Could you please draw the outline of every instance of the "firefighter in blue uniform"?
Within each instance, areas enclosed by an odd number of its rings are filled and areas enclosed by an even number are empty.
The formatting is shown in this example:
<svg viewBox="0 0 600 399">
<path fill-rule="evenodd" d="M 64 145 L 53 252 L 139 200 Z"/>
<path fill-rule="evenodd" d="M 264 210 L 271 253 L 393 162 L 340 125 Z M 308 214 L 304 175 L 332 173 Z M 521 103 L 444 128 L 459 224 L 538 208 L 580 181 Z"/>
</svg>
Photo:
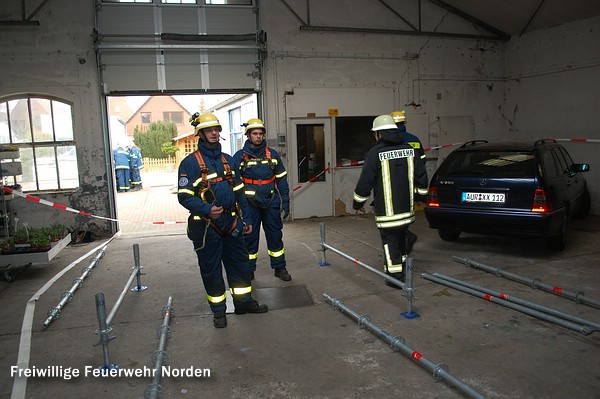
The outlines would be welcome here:
<svg viewBox="0 0 600 399">
<path fill-rule="evenodd" d="M 416 136 L 408 132 L 406 128 L 406 119 L 405 110 L 400 111 L 395 111 L 391 113 L 395 123 L 404 138 L 404 143 L 410 145 L 415 151 L 415 163 L 421 163 L 427 178 L 426 165 L 426 156 L 424 148 L 419 138 Z M 411 252 L 414 244 L 417 240 L 418 236 L 409 230 L 407 230 L 407 255 Z M 426 202 L 426 195 L 417 194 L 415 197 L 415 202 Z"/>
<path fill-rule="evenodd" d="M 178 173 L 178 202 L 190 211 L 187 233 L 197 255 L 201 275 L 210 307 L 213 312 L 213 323 L 216 328 L 227 327 L 226 312 L 226 290 L 222 272 L 222 264 L 225 269 L 229 288 L 232 296 L 236 314 L 255 313 L 266 313 L 269 307 L 260 304 L 251 296 L 251 274 L 243 235 L 252 232 L 252 224 L 244 224 L 243 216 L 247 211 L 247 202 L 243 192 L 243 184 L 233 167 L 232 157 L 221 152 L 220 135 L 222 128 L 217 118 L 212 114 L 196 114 L 189 118 L 199 138 L 198 150 L 184 158 L 180 165 Z"/>
<path fill-rule="evenodd" d="M 264 230 L 271 267 L 274 271 L 274 275 L 284 281 L 291 281 L 291 275 L 287 272 L 282 236 L 283 220 L 289 215 L 289 187 L 287 179 L 287 172 L 280 156 L 277 151 L 267 146 L 265 134 L 266 130 L 262 119 L 253 118 L 246 123 L 245 133 L 247 137 L 243 148 L 237 152 L 233 157 L 236 169 L 241 175 L 245 186 L 244 191 L 249 204 L 248 221 L 253 227 L 253 232 L 247 236 L 246 241 L 252 274 L 253 278 L 258 256 L 260 229 L 261 225 Z"/>
<path fill-rule="evenodd" d="M 117 148 L 113 149 L 113 159 L 114 159 L 118 192 L 125 192 L 129 191 L 130 187 L 130 160 L 129 153 L 121 144 L 117 144 Z"/>
<path fill-rule="evenodd" d="M 143 189 L 142 185 L 141 174 L 140 172 L 143 167 L 142 155 L 140 149 L 132 143 L 129 148 L 130 158 L 130 169 L 131 177 L 130 176 L 131 183 L 131 187 L 132 191 L 137 191 Z"/>
<path fill-rule="evenodd" d="M 353 209 L 361 211 L 372 190 L 373 192 L 376 224 L 379 231 L 383 248 L 384 262 L 384 271 L 393 277 L 404 282 L 404 274 L 407 255 L 406 248 L 406 232 L 410 224 L 415 220 L 414 209 L 414 194 L 423 194 L 427 192 L 428 183 L 426 173 L 422 163 L 414 161 L 415 151 L 410 145 L 404 143 L 404 139 L 390 115 L 381 115 L 374 119 L 372 130 L 377 142 L 369 151 L 354 192 L 353 201 Z M 385 284 L 398 288 L 386 280 Z"/>
</svg>

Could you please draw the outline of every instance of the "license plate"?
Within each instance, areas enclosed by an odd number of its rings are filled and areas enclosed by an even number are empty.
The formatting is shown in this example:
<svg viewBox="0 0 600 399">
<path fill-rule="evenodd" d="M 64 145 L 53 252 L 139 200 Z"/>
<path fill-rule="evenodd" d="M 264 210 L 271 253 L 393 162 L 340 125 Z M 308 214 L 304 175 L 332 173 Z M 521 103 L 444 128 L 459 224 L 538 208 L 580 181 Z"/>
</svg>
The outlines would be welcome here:
<svg viewBox="0 0 600 399">
<path fill-rule="evenodd" d="M 462 201 L 465 202 L 490 203 L 505 203 L 505 193 L 486 193 L 466 192 L 462 192 Z"/>
</svg>

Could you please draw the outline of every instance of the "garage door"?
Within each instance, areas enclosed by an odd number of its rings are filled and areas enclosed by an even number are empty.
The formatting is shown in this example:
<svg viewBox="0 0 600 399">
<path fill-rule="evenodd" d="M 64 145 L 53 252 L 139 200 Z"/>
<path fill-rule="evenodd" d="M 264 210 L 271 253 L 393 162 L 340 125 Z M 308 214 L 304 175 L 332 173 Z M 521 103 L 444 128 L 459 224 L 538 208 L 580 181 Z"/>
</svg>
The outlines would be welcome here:
<svg viewBox="0 0 600 399">
<path fill-rule="evenodd" d="M 176 4 L 162 0 L 154 0 L 154 3 L 126 3 L 104 2 L 97 9 L 97 31 L 94 38 L 99 59 L 104 94 L 127 93 L 197 93 L 205 91 L 234 92 L 260 91 L 260 56 L 266 38 L 257 25 L 257 16 L 251 6 L 236 5 Z"/>
</svg>

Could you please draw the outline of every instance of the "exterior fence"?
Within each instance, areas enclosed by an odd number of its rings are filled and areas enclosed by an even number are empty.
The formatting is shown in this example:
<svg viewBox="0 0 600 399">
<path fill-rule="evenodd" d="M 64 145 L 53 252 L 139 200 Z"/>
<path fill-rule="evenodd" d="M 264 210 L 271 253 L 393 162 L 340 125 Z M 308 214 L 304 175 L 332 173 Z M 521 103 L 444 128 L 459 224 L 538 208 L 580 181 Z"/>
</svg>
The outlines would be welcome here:
<svg viewBox="0 0 600 399">
<path fill-rule="evenodd" d="M 143 171 L 165 171 L 169 172 L 176 171 L 178 166 L 178 161 L 175 157 L 161 158 L 151 158 L 143 157 Z"/>
</svg>

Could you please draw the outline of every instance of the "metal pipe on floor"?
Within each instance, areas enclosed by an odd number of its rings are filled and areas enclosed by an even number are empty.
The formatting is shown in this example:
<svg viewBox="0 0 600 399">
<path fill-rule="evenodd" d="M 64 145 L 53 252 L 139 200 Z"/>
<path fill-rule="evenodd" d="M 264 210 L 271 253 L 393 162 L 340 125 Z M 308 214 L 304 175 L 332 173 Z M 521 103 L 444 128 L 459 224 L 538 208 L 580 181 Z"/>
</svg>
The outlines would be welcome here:
<svg viewBox="0 0 600 399">
<path fill-rule="evenodd" d="M 124 288 L 118 298 L 116 302 L 111 309 L 106 321 L 107 321 L 108 326 L 112 326 L 112 322 L 122 303 L 134 279 L 137 278 L 139 279 L 140 271 L 141 267 L 139 261 L 139 244 L 134 244 L 133 246 L 135 265 L 131 274 Z M 131 291 L 138 291 L 136 288 Z M 143 292 L 143 290 L 138 290 Z"/>
<path fill-rule="evenodd" d="M 471 398 L 482 399 L 486 398 L 484 395 L 478 392 L 458 378 L 451 375 L 448 371 L 448 367 L 442 363 L 436 364 L 426 358 L 420 353 L 406 345 L 403 338 L 393 336 L 389 333 L 370 321 L 369 317 L 361 315 L 357 313 L 347 306 L 340 299 L 335 299 L 326 294 L 322 294 L 324 298 L 331 303 L 334 309 L 338 309 L 350 316 L 358 322 L 359 326 L 366 328 L 388 342 L 394 350 L 400 351 L 434 374 L 432 375 L 437 381 L 442 380 L 446 382 Z"/>
<path fill-rule="evenodd" d="M 414 290 L 412 282 L 413 280 L 412 274 L 413 270 L 412 262 L 412 258 L 408 258 L 405 273 L 406 284 L 403 282 L 347 254 L 326 243 L 325 242 L 325 234 L 324 223 L 320 223 L 321 244 L 323 255 L 323 261 L 319 264 L 324 265 L 330 265 L 326 262 L 325 255 L 325 251 L 328 249 L 362 267 L 376 274 L 385 280 L 406 291 L 407 305 L 407 312 L 402 312 L 401 315 L 408 319 L 418 318 L 420 315 L 412 310 L 412 303 L 414 296 L 413 292 Z"/>
<path fill-rule="evenodd" d="M 502 300 L 488 294 L 468 288 L 462 285 L 456 284 L 438 277 L 426 273 L 422 273 L 421 276 L 426 279 L 442 285 L 453 288 L 457 290 L 489 301 L 529 315 L 561 326 L 575 331 L 585 335 L 592 333 L 593 329 L 585 325 L 571 322 L 524 306 Z"/>
<path fill-rule="evenodd" d="M 48 327 L 51 323 L 59 317 L 62 310 L 72 299 L 75 292 L 82 286 L 85 279 L 91 275 L 92 271 L 96 266 L 104 255 L 106 251 L 107 245 L 98 251 L 96 256 L 90 260 L 88 267 L 84 268 L 80 277 L 74 280 L 72 287 L 66 292 L 64 292 L 61 301 L 54 308 L 48 311 L 48 317 L 43 324 L 44 328 Z"/>
<path fill-rule="evenodd" d="M 571 299 L 578 303 L 582 303 L 600 308 L 600 301 L 585 297 L 583 292 L 577 292 L 577 293 L 565 290 L 563 288 L 542 283 L 538 277 L 533 279 L 525 277 L 494 267 L 481 263 L 470 258 L 463 258 L 456 256 L 452 256 L 453 260 L 459 263 L 491 273 L 497 276 L 506 278 L 511 280 L 530 285 L 531 287 L 553 293 L 557 295 Z"/>
<path fill-rule="evenodd" d="M 163 389 L 160 383 L 162 367 L 164 362 L 166 362 L 167 358 L 165 349 L 167 340 L 170 333 L 170 322 L 173 312 L 172 304 L 173 300 L 172 295 L 168 299 L 167 305 L 163 309 L 163 323 L 158 330 L 159 340 L 159 345 L 153 356 L 154 367 L 153 374 L 153 383 L 147 387 L 144 396 L 145 398 L 156 399 L 162 396 Z"/>
<path fill-rule="evenodd" d="M 440 273 L 433 273 L 432 275 L 459 285 L 485 293 L 492 295 L 497 298 L 511 302 L 542 312 L 570 321 L 576 323 L 591 327 L 596 331 L 600 331 L 600 324 L 592 321 L 583 319 L 567 313 L 529 301 L 525 300 L 503 293 L 486 288 L 471 284 L 467 282 L 444 275 Z"/>
</svg>

